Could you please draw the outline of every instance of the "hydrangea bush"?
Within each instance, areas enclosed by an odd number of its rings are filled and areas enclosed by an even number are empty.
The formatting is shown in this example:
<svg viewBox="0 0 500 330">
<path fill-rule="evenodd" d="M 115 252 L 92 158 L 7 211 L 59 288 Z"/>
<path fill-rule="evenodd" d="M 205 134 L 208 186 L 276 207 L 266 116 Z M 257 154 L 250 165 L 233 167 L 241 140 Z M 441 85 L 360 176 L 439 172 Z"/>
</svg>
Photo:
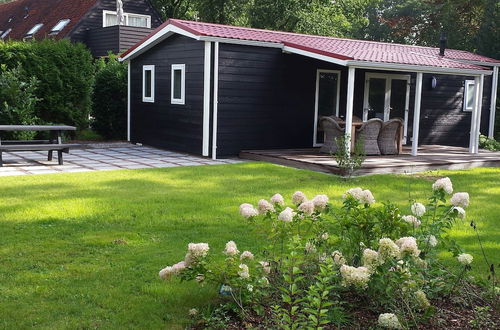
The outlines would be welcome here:
<svg viewBox="0 0 500 330">
<path fill-rule="evenodd" d="M 176 277 L 201 283 L 214 283 L 222 296 L 226 296 L 243 319 L 261 315 L 269 327 L 298 328 L 320 328 L 329 324 L 340 326 L 347 318 L 348 311 L 353 309 L 357 300 L 380 312 L 378 323 L 381 327 L 397 329 L 411 326 L 432 314 L 431 299 L 448 295 L 470 268 L 473 258 L 446 236 L 446 232 L 456 221 L 465 219 L 470 196 L 464 192 L 453 193 L 453 185 L 448 177 L 436 181 L 432 186 L 432 192 L 428 201 L 411 201 L 408 214 L 391 203 L 377 203 L 372 193 L 361 188 L 348 189 L 342 197 L 342 207 L 333 208 L 327 195 L 318 195 L 310 199 L 300 191 L 294 193 L 288 203 L 281 194 L 276 194 L 268 200 L 262 199 L 255 204 L 246 203 L 239 206 L 240 215 L 255 228 L 255 235 L 263 235 L 269 244 L 261 252 L 241 251 L 234 241 L 227 242 L 224 251 L 216 251 L 225 261 L 212 257 L 207 243 L 189 243 L 184 260 L 160 270 L 160 278 L 167 280 Z M 438 254 L 444 250 L 452 252 L 462 270 L 455 274 L 439 263 Z"/>
</svg>

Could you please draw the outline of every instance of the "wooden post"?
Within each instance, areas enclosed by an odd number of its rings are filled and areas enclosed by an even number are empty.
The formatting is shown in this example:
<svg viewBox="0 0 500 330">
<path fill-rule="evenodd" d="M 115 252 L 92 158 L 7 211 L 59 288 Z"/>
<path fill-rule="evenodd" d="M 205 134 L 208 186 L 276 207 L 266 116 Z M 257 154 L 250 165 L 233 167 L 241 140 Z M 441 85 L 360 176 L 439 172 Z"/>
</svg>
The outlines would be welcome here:
<svg viewBox="0 0 500 330">
<path fill-rule="evenodd" d="M 492 81 L 491 97 L 490 110 L 489 126 L 489 130 L 488 134 L 489 138 L 494 138 L 495 124 L 496 101 L 497 99 L 498 80 L 499 72 L 499 67 L 495 66 L 493 70 Z"/>
<path fill-rule="evenodd" d="M 346 142 L 349 153 L 351 150 L 351 143 L 350 139 L 351 139 L 353 134 L 352 130 L 353 108 L 354 95 L 355 73 L 355 67 L 349 67 L 348 72 L 348 76 L 347 99 L 346 109 L 345 126 L 345 130 Z"/>
<path fill-rule="evenodd" d="M 217 133 L 218 111 L 218 100 L 219 66 L 219 42 L 214 42 L 214 67 L 213 96 L 213 118 L 212 141 L 212 159 L 215 160 L 217 159 Z"/>
<path fill-rule="evenodd" d="M 474 153 L 479 153 L 479 140 L 481 125 L 481 116 L 482 110 L 483 96 L 484 78 L 484 74 L 481 74 L 479 78 L 479 84 L 475 91 L 478 99 L 476 115 L 476 131 L 474 135 L 475 139 L 474 143 Z"/>
<path fill-rule="evenodd" d="M 480 80 L 481 80 L 480 76 L 476 76 L 474 84 L 474 105 L 471 116 L 470 141 L 469 139 L 469 153 L 477 153 L 476 146 L 476 134 L 478 130 L 478 124 L 477 119 L 478 119 L 477 115 L 479 111 L 480 99 Z"/>
<path fill-rule="evenodd" d="M 417 74 L 416 81 L 415 102 L 414 109 L 413 128 L 412 149 L 411 153 L 413 157 L 418 155 L 418 146 L 420 119 L 421 102 L 422 94 L 422 85 L 423 75 L 420 71 Z"/>
</svg>

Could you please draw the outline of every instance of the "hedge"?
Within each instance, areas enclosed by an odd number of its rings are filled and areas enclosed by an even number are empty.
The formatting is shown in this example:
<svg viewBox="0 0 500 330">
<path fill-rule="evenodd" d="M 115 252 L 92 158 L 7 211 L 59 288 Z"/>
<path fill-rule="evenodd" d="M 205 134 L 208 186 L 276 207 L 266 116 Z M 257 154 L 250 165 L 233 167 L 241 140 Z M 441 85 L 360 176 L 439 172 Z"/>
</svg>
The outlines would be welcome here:
<svg viewBox="0 0 500 330">
<path fill-rule="evenodd" d="M 36 116 L 46 123 L 74 125 L 81 129 L 88 127 L 91 104 L 91 97 L 94 80 L 95 69 L 91 54 L 83 44 L 74 44 L 67 40 L 55 41 L 48 39 L 43 41 L 26 42 L 12 41 L 0 42 L 0 63 L 5 64 L 10 68 L 21 67 L 27 75 L 32 76 L 39 81 L 36 91 L 36 97 L 40 99 L 36 106 Z"/>
</svg>

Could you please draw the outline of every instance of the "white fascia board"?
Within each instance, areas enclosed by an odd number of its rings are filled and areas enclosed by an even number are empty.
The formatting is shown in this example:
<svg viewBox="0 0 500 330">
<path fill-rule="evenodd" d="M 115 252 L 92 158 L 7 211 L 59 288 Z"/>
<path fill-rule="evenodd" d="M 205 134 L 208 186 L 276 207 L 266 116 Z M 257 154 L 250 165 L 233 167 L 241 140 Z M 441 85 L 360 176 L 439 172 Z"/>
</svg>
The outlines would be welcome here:
<svg viewBox="0 0 500 330">
<path fill-rule="evenodd" d="M 480 61 L 468 60 L 456 59 L 448 58 L 451 60 L 468 64 L 472 64 L 481 66 L 494 67 L 500 67 L 500 62 L 490 62 Z"/>
<path fill-rule="evenodd" d="M 146 41 L 124 57 L 119 59 L 122 61 L 126 61 L 132 59 L 137 56 L 161 42 L 169 37 L 174 34 L 178 34 L 197 40 L 199 40 L 200 37 L 173 25 L 169 24 L 159 31 L 154 35 Z"/>
<path fill-rule="evenodd" d="M 278 48 L 282 49 L 283 48 L 283 44 L 274 42 L 266 42 L 249 40 L 237 39 L 226 38 L 207 36 L 200 36 L 197 40 L 206 41 L 224 43 L 230 44 L 234 44 L 252 46 L 263 47 L 274 48 Z"/>
<path fill-rule="evenodd" d="M 286 52 L 300 55 L 308 57 L 313 58 L 327 62 L 332 63 L 343 66 L 347 66 L 348 65 L 348 61 L 344 60 L 342 60 L 328 56 L 323 55 L 303 50 L 288 46 L 283 46 L 283 52 Z"/>
<path fill-rule="evenodd" d="M 347 65 L 362 69 L 370 69 L 383 70 L 396 71 L 413 72 L 417 72 L 439 74 L 461 75 L 470 76 L 478 76 L 482 74 L 487 75 L 491 75 L 493 71 L 487 70 L 459 69 L 415 65 L 411 65 L 392 63 L 384 63 L 361 61 L 354 61 L 350 60 L 352 61 L 347 61 Z"/>
</svg>

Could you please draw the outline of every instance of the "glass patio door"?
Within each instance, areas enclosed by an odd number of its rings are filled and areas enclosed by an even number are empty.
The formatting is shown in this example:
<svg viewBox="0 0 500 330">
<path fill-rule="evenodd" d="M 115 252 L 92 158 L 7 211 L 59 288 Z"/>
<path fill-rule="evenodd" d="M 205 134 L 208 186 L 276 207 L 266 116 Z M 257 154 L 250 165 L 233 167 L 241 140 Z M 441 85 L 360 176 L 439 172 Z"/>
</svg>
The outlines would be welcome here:
<svg viewBox="0 0 500 330">
<path fill-rule="evenodd" d="M 363 121 L 373 118 L 378 118 L 385 121 L 395 118 L 400 118 L 404 121 L 403 144 L 406 144 L 407 137 L 410 89 L 410 75 L 395 75 L 389 74 L 367 73 L 365 81 L 364 110 L 363 108 Z"/>
<path fill-rule="evenodd" d="M 324 116 L 339 116 L 339 103 L 340 81 L 340 71 L 326 70 L 317 70 L 316 89 L 315 113 L 314 124 L 314 129 L 313 146 L 317 146 L 323 144 L 324 134 L 318 126 L 320 118 Z"/>
</svg>

